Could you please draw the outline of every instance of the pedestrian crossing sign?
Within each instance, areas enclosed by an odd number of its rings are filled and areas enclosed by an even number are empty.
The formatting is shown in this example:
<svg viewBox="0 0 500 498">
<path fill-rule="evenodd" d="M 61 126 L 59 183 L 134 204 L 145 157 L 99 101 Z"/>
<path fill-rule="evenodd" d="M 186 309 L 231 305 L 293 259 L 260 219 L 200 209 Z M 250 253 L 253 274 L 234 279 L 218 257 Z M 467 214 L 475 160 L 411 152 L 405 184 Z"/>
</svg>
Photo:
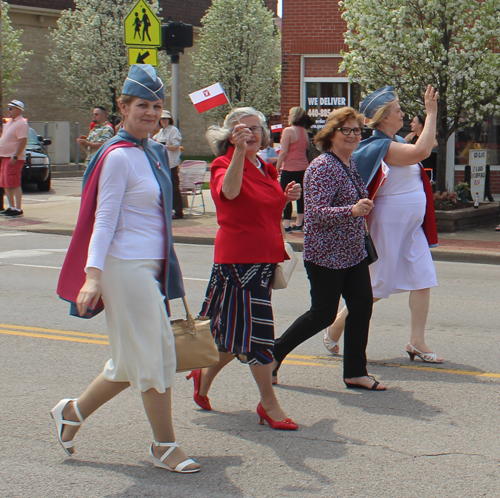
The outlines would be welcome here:
<svg viewBox="0 0 500 498">
<path fill-rule="evenodd" d="M 136 64 L 150 64 L 155 67 L 158 67 L 158 52 L 157 48 L 151 47 L 138 48 L 134 47 L 128 47 L 128 59 L 129 65 Z"/>
<path fill-rule="evenodd" d="M 161 22 L 148 4 L 143 0 L 139 0 L 135 5 L 127 16 L 124 21 L 124 32 L 125 44 L 129 46 L 144 47 L 161 47 Z"/>
</svg>

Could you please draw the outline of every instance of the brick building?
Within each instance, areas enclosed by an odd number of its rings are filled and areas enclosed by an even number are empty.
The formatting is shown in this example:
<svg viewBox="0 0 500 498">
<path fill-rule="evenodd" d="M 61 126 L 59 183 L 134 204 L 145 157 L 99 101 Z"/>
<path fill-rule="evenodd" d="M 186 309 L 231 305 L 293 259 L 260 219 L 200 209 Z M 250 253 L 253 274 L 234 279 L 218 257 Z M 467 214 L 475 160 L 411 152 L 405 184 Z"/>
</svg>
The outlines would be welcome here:
<svg viewBox="0 0 500 498">
<path fill-rule="evenodd" d="M 283 0 L 282 29 L 282 67 L 281 118 L 283 125 L 287 124 L 288 112 L 291 107 L 302 106 L 315 122 L 312 128 L 321 128 L 331 109 L 348 105 L 358 108 L 360 99 L 360 89 L 358 85 L 349 83 L 345 75 L 339 72 L 339 66 L 342 60 L 341 51 L 348 49 L 343 40 L 343 32 L 347 29 L 339 11 L 338 2 L 326 2 L 322 0 Z M 451 157 L 455 156 L 455 161 L 451 160 L 447 168 L 448 185 L 452 186 L 464 179 L 464 167 L 469 161 L 468 150 L 472 148 L 488 149 L 488 162 L 491 166 L 491 193 L 500 193 L 500 117 L 491 117 L 483 122 L 457 133 L 449 145 Z"/>
<path fill-rule="evenodd" d="M 57 28 L 57 21 L 62 10 L 74 8 L 74 0 L 9 0 L 9 15 L 15 29 L 23 29 L 21 40 L 24 48 L 34 52 L 24 69 L 16 97 L 24 101 L 26 105 L 25 115 L 32 121 L 70 121 L 72 136 L 75 129 L 74 124 L 79 123 L 81 132 L 85 133 L 89 126 L 91 111 L 83 113 L 74 109 L 58 97 L 64 94 L 64 90 L 53 86 L 46 78 L 47 71 L 45 57 L 50 49 L 48 37 L 48 28 Z M 199 155 L 212 154 L 204 138 L 206 125 L 204 117 L 196 112 L 188 97 L 188 93 L 198 89 L 192 87 L 190 76 L 193 71 L 190 55 L 195 50 L 201 24 L 201 19 L 211 4 L 211 0 L 159 0 L 163 21 L 181 21 L 194 25 L 194 47 L 186 50 L 180 61 L 179 72 L 179 112 L 180 126 L 183 136 L 183 145 L 188 155 Z M 267 6 L 276 14 L 277 0 L 266 0 Z M 170 101 L 167 96 L 164 108 L 170 109 Z M 74 158 L 75 143 L 72 139 L 71 153 Z"/>
<path fill-rule="evenodd" d="M 310 117 L 315 120 L 314 128 L 321 127 L 329 113 L 335 108 L 350 105 L 356 106 L 359 102 L 359 85 L 350 85 L 345 75 L 339 73 L 339 66 L 342 60 L 340 52 L 347 49 L 343 41 L 343 34 L 346 25 L 341 18 L 337 2 L 323 2 L 319 0 L 283 0 L 282 34 L 282 89 L 281 112 L 283 124 L 287 123 L 289 108 L 299 105 L 305 109 Z"/>
</svg>

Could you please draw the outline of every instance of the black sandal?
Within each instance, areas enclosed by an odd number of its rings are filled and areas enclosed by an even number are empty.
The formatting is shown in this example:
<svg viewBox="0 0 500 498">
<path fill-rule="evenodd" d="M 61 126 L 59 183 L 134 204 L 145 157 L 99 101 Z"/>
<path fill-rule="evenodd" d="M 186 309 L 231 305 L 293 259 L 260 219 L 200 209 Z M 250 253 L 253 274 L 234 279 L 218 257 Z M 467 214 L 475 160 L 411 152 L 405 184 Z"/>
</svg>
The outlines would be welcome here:
<svg viewBox="0 0 500 498">
<path fill-rule="evenodd" d="M 373 376 L 369 375 L 367 376 L 374 380 L 374 382 L 372 386 L 371 387 L 367 387 L 363 385 L 359 384 L 347 383 L 344 378 L 344 383 L 348 389 L 358 389 L 376 391 L 384 391 L 388 389 L 386 388 L 378 390 L 377 388 L 380 384 Z"/>
</svg>

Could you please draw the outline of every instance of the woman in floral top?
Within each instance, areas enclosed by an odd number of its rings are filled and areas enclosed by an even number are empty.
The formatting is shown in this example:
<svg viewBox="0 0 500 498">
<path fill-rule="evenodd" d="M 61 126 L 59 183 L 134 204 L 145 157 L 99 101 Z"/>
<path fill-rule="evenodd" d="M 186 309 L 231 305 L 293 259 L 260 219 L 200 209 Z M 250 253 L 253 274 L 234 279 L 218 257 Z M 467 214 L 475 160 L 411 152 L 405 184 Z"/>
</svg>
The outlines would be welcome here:
<svg viewBox="0 0 500 498">
<path fill-rule="evenodd" d="M 326 152 L 314 160 L 307 170 L 304 178 L 305 232 L 303 257 L 311 288 L 311 309 L 296 320 L 275 343 L 274 382 L 277 383 L 277 371 L 284 358 L 295 348 L 328 326 L 335 319 L 341 295 L 345 300 L 350 312 L 345 329 L 344 366 L 344 380 L 346 387 L 374 390 L 387 390 L 384 386 L 368 375 L 366 367 L 366 349 L 373 299 L 364 240 L 365 230 L 364 217 L 372 210 L 373 202 L 366 198 L 367 190 L 350 155 L 360 143 L 364 117 L 348 106 L 331 112 L 324 127 L 316 136 L 315 143 Z"/>
</svg>

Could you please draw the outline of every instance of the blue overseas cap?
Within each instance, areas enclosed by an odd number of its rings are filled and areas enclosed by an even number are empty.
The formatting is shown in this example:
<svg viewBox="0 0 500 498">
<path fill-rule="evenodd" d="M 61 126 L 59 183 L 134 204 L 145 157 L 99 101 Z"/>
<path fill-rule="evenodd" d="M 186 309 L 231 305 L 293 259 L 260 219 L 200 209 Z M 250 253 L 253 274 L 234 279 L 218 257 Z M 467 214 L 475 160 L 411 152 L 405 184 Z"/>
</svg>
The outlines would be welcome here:
<svg viewBox="0 0 500 498">
<path fill-rule="evenodd" d="M 390 86 L 386 86 L 379 89 L 369 95 L 361 102 L 360 107 L 360 113 L 364 114 L 367 118 L 372 119 L 378 109 L 391 102 L 397 99 L 396 95 L 394 91 L 394 87 Z"/>
<path fill-rule="evenodd" d="M 153 66 L 149 64 L 135 64 L 130 67 L 129 73 L 126 79 L 122 90 L 122 94 L 134 96 L 150 101 L 162 100 L 165 95 L 164 85 L 162 81 L 157 75 Z"/>
</svg>

